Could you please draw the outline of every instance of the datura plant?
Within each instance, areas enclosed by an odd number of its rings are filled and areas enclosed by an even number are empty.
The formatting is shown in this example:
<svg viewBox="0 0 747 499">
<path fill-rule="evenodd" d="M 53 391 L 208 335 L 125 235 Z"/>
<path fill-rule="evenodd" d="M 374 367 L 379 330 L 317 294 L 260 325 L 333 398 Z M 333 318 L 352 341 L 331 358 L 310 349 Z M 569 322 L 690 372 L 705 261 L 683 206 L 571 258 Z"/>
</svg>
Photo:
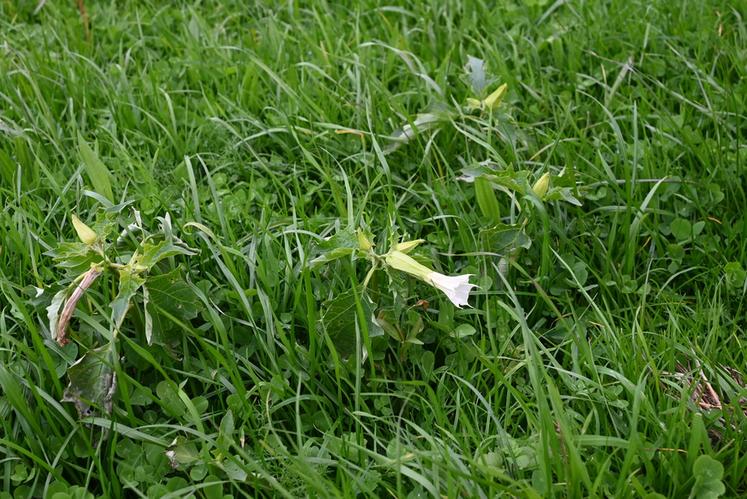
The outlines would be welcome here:
<svg viewBox="0 0 747 499">
<path fill-rule="evenodd" d="M 348 228 L 321 242 L 317 249 L 318 256 L 310 261 L 310 267 L 314 269 L 344 258 L 351 262 L 366 261 L 368 269 L 361 285 L 346 293 L 332 297 L 327 301 L 321 321 L 322 327 L 333 344 L 337 353 L 344 357 L 348 357 L 359 348 L 364 358 L 369 354 L 371 339 L 388 335 L 406 346 L 422 344 L 418 337 L 425 327 L 425 323 L 431 320 L 427 313 L 433 311 L 428 301 L 412 285 L 416 282 L 424 283 L 447 298 L 456 308 L 467 307 L 471 291 L 479 286 L 470 282 L 472 274 L 448 275 L 433 270 L 422 256 L 413 256 L 415 251 L 425 240 L 419 239 L 390 242 L 386 251 L 378 252 L 372 235 L 364 230 Z M 384 284 L 377 277 L 380 273 L 388 277 L 388 282 Z"/>
<path fill-rule="evenodd" d="M 468 299 L 470 292 L 476 285 L 469 283 L 469 274 L 453 276 L 448 276 L 434 271 L 409 256 L 404 252 L 397 249 L 393 249 L 384 256 L 384 262 L 389 268 L 404 272 L 413 276 L 436 288 L 445 294 L 452 303 L 459 308 L 468 304 Z"/>
<path fill-rule="evenodd" d="M 409 116 L 404 123 L 390 134 L 391 144 L 385 149 L 384 153 L 390 153 L 411 141 L 420 134 L 427 133 L 434 135 L 458 122 L 463 122 L 467 115 L 477 118 L 483 118 L 491 116 L 501 116 L 500 121 L 506 121 L 503 117 L 506 113 L 499 111 L 509 91 L 509 87 L 507 83 L 494 86 L 497 78 L 488 72 L 486 62 L 479 58 L 468 55 L 468 61 L 465 67 L 464 80 L 469 89 L 469 93 L 464 104 L 459 104 L 447 98 L 447 94 L 430 78 L 426 76 L 425 81 L 433 82 L 429 89 L 435 93 L 436 99 L 426 109 L 422 109 L 413 116 Z M 492 128 L 485 120 L 469 119 L 470 127 L 475 125 Z"/>
<path fill-rule="evenodd" d="M 55 349 L 72 353 L 83 350 L 85 354 L 67 368 L 69 382 L 62 400 L 74 403 L 80 416 L 90 414 L 93 407 L 111 413 L 113 396 L 116 389 L 116 368 L 118 361 L 117 337 L 121 334 L 126 317 L 134 304 L 140 303 L 142 329 L 147 345 L 164 344 L 168 321 L 166 317 L 186 319 L 180 311 L 193 309 L 192 303 L 184 302 L 190 291 L 174 258 L 195 255 L 194 251 L 176 237 L 168 214 L 160 219 L 160 231 L 151 235 L 144 229 L 138 212 L 134 211 L 134 221 L 122 220 L 116 212 L 122 206 L 109 208 L 100 213 L 96 222 L 90 226 L 73 213 L 69 218 L 79 241 L 61 242 L 50 254 L 65 275 L 57 282 L 63 286 L 53 296 L 47 310 L 50 336 L 58 345 Z M 105 279 L 107 283 L 100 292 L 94 290 L 96 283 Z M 101 301 L 108 302 L 109 313 L 102 315 L 101 311 L 106 309 L 99 306 Z M 108 298 L 107 289 L 113 282 L 117 291 Z M 81 321 L 75 329 L 73 319 L 77 311 Z"/>
<path fill-rule="evenodd" d="M 444 275 L 429 268 L 407 254 L 425 241 L 421 239 L 400 242 L 392 244 L 388 252 L 378 255 L 374 250 L 374 246 L 369 235 L 361 229 L 357 229 L 355 237 L 355 246 L 342 246 L 332 249 L 310 263 L 313 266 L 349 255 L 368 258 L 372 264 L 364 282 L 364 289 L 375 271 L 380 268 L 403 272 L 420 280 L 443 292 L 454 305 L 459 308 L 468 304 L 468 298 L 471 290 L 478 286 L 469 282 L 470 274 L 452 276 Z M 339 234 L 334 239 L 330 238 L 327 243 L 343 242 L 344 238 Z"/>
</svg>

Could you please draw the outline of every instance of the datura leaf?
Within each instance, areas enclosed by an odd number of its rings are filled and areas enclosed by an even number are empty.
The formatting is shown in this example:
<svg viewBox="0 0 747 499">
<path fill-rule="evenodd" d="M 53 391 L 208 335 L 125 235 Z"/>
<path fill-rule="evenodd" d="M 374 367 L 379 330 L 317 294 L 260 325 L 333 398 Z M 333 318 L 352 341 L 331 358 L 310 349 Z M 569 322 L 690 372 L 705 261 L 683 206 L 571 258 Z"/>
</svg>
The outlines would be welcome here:
<svg viewBox="0 0 747 499">
<path fill-rule="evenodd" d="M 66 371 L 70 382 L 64 392 L 62 402 L 73 402 L 80 417 L 90 416 L 92 407 L 101 409 L 107 413 L 111 413 L 113 396 L 116 389 L 116 374 L 113 369 L 113 363 L 116 353 L 113 345 L 107 345 L 99 348 L 90 350 Z"/>
</svg>

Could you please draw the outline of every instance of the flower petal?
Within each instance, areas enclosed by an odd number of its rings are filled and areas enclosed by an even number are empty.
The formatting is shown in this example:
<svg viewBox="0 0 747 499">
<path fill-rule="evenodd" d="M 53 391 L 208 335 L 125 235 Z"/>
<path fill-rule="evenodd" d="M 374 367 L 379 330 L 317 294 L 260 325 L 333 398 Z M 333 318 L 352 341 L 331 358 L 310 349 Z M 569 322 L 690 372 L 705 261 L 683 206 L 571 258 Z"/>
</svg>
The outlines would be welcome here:
<svg viewBox="0 0 747 499">
<path fill-rule="evenodd" d="M 469 282 L 470 274 L 451 276 L 444 275 L 437 272 L 431 272 L 427 280 L 445 294 L 453 304 L 459 308 L 464 305 L 468 305 L 468 300 L 471 289 L 478 286 Z"/>
</svg>

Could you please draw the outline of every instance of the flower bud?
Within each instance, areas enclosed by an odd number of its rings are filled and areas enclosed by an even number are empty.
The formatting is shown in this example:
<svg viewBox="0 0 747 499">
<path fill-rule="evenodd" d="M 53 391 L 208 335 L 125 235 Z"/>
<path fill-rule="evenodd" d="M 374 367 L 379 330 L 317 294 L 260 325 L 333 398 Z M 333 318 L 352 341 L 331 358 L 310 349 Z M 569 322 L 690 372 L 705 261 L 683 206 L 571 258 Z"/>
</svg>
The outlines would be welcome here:
<svg viewBox="0 0 747 499">
<path fill-rule="evenodd" d="M 365 251 L 369 251 L 373 248 L 373 244 L 362 230 L 358 228 L 357 233 L 357 238 L 360 250 Z"/>
<path fill-rule="evenodd" d="M 495 109 L 502 101 L 508 89 L 508 85 L 505 83 L 498 87 L 498 88 L 482 101 L 485 108 L 488 109 Z"/>
<path fill-rule="evenodd" d="M 420 244 L 426 240 L 420 239 L 416 240 L 408 241 L 396 244 L 394 249 L 403 253 L 408 253 L 418 246 Z"/>
<path fill-rule="evenodd" d="M 476 110 L 481 108 L 482 106 L 482 101 L 479 100 L 474 98 L 467 98 L 467 109 L 472 110 Z"/>
<path fill-rule="evenodd" d="M 547 193 L 549 188 L 550 179 L 551 177 L 549 172 L 546 172 L 536 181 L 532 188 L 533 191 L 538 198 L 543 199 Z"/>
<path fill-rule="evenodd" d="M 72 223 L 75 230 L 81 242 L 87 245 L 92 245 L 96 241 L 98 237 L 95 231 L 94 231 L 88 226 L 84 223 L 74 214 L 72 214 Z"/>
</svg>

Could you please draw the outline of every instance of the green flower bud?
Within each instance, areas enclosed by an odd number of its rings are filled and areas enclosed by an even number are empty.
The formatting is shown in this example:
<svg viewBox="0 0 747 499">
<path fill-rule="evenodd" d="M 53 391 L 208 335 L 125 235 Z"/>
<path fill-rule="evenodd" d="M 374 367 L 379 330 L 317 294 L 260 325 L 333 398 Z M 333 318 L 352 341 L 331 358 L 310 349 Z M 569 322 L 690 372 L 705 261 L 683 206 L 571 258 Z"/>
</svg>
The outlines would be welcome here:
<svg viewBox="0 0 747 499">
<path fill-rule="evenodd" d="M 418 246 L 420 244 L 426 240 L 420 239 L 416 240 L 408 241 L 396 244 L 394 249 L 403 253 L 408 253 Z"/>
<path fill-rule="evenodd" d="M 549 187 L 551 176 L 549 171 L 541 176 L 533 186 L 532 189 L 536 196 L 541 199 L 547 194 Z"/>
<path fill-rule="evenodd" d="M 358 228 L 357 233 L 357 238 L 360 250 L 365 251 L 369 251 L 373 248 L 373 244 L 362 230 Z"/>
<path fill-rule="evenodd" d="M 88 245 L 92 245 L 96 241 L 98 237 L 95 231 L 94 231 L 88 226 L 84 223 L 74 214 L 72 214 L 72 223 L 75 230 L 79 238 L 84 244 Z"/>
<path fill-rule="evenodd" d="M 509 86 L 505 83 L 498 87 L 498 88 L 482 101 L 483 104 L 486 109 L 495 109 L 502 101 L 506 94 Z"/>
</svg>

